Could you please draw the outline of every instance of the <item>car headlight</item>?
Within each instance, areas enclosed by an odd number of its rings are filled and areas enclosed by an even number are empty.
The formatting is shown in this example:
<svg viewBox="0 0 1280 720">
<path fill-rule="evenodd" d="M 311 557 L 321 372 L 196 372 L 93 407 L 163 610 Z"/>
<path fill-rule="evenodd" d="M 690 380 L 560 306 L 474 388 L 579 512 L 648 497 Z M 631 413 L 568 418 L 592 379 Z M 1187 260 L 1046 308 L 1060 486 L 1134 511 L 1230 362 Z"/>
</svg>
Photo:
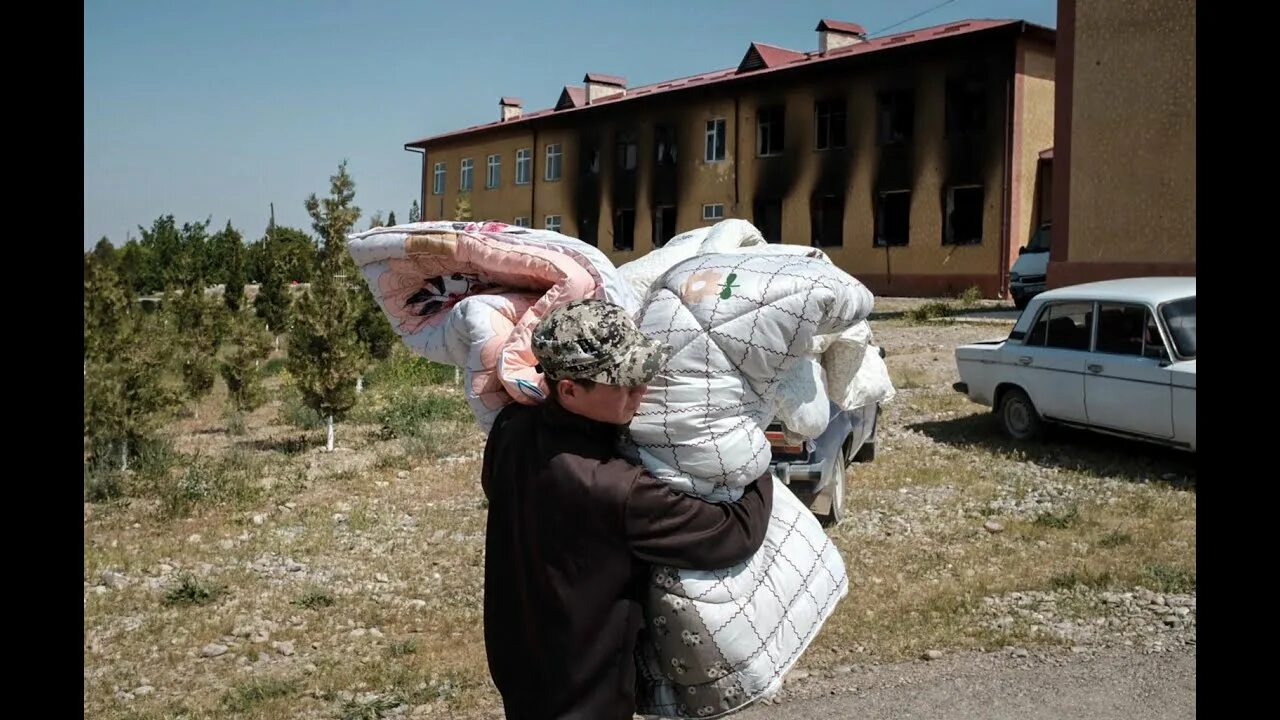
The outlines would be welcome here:
<svg viewBox="0 0 1280 720">
<path fill-rule="evenodd" d="M 1010 282 L 1016 282 L 1020 281 L 1022 277 L 1020 273 L 1014 272 L 1010 272 Z"/>
</svg>

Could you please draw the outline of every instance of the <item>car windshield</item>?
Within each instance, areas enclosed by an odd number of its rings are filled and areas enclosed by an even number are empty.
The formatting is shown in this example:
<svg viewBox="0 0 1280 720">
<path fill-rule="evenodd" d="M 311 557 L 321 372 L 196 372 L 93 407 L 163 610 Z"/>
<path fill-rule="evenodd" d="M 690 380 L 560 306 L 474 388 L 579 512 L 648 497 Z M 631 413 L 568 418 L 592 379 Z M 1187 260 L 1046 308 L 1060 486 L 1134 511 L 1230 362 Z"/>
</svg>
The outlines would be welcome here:
<svg viewBox="0 0 1280 720">
<path fill-rule="evenodd" d="M 1039 252 L 1047 252 L 1050 250 L 1051 228 L 1048 224 L 1040 228 L 1032 237 L 1026 248 L 1026 252 L 1032 253 Z"/>
<path fill-rule="evenodd" d="M 1161 314 L 1169 331 L 1179 356 L 1195 359 L 1196 355 L 1196 297 L 1193 296 L 1164 304 L 1161 308 Z"/>
</svg>

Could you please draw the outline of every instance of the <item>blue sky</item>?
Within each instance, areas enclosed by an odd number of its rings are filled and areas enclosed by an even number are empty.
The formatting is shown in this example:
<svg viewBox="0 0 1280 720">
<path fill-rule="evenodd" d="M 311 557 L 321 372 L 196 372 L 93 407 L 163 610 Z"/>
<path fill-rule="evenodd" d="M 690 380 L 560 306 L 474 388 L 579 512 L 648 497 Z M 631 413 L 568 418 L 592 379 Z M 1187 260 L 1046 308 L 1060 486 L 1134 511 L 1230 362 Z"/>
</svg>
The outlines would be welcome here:
<svg viewBox="0 0 1280 720">
<path fill-rule="evenodd" d="M 1052 27 L 1057 19 L 1054 0 L 870 0 L 854 2 L 791 0 L 646 0 L 639 2 L 492 0 L 481 2 L 386 0 L 222 0 L 213 3 L 188 0 L 85 0 L 84 38 L 85 248 L 107 235 L 118 247 L 135 228 L 171 212 L 181 222 L 212 218 L 216 230 L 229 220 L 251 240 L 263 233 L 273 201 L 278 222 L 311 231 L 302 202 L 309 193 L 326 194 L 329 177 L 344 158 L 356 182 L 362 229 L 373 212 L 394 210 L 402 223 L 418 191 L 419 156 L 402 149 L 406 141 L 496 119 L 500 95 L 521 96 L 528 111 L 553 105 L 563 84 L 579 84 L 585 71 L 624 75 L 633 86 L 735 65 L 751 40 L 802 50 L 816 49 L 815 23 L 823 17 L 860 23 L 873 33 L 905 20 L 891 33 L 967 18 L 1018 18 Z"/>
</svg>

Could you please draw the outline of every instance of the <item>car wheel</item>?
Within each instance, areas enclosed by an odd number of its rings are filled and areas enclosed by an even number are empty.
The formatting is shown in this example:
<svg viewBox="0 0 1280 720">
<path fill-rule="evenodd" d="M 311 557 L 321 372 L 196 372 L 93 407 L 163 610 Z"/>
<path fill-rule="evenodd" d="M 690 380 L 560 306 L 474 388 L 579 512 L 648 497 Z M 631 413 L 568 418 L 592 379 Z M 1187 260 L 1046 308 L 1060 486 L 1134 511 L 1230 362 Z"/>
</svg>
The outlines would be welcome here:
<svg viewBox="0 0 1280 720">
<path fill-rule="evenodd" d="M 1041 436 L 1043 429 L 1043 424 L 1032 402 L 1025 392 L 1019 388 L 1011 388 L 1005 392 L 1001 400 L 999 411 L 1001 423 L 1006 433 L 1013 439 L 1022 441 L 1035 439 Z"/>
<path fill-rule="evenodd" d="M 821 519 L 824 526 L 835 526 L 844 518 L 844 498 L 846 467 L 842 457 L 832 467 L 833 477 L 823 492 L 828 494 L 831 500 L 830 509 L 826 515 Z"/>
</svg>

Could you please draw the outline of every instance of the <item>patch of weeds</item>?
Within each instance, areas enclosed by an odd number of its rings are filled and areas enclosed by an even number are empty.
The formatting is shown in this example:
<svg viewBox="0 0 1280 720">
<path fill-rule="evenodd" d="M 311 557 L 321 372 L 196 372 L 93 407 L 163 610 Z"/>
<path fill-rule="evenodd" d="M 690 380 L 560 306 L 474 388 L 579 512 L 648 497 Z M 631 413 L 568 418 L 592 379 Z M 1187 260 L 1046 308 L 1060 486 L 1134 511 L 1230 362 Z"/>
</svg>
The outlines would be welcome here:
<svg viewBox="0 0 1280 720">
<path fill-rule="evenodd" d="M 386 652 L 389 657 L 399 657 L 416 654 L 418 650 L 418 644 L 416 640 L 410 639 L 394 641 L 387 647 Z"/>
<path fill-rule="evenodd" d="M 1148 565 L 1144 570 L 1145 575 L 1152 581 L 1157 591 L 1164 593 L 1183 594 L 1195 592 L 1196 588 L 1196 572 L 1161 563 Z"/>
<path fill-rule="evenodd" d="M 84 477 L 84 496 L 87 501 L 95 503 L 109 502 L 123 497 L 125 493 L 124 489 L 123 474 L 119 469 L 112 467 L 105 463 L 92 463 L 85 463 L 83 467 Z"/>
<path fill-rule="evenodd" d="M 200 506 L 227 503 L 247 503 L 256 500 L 263 492 L 256 482 L 257 466 L 251 458 L 243 453 L 234 453 L 218 461 L 197 457 L 193 458 L 180 475 L 157 480 L 154 486 L 156 494 L 160 499 L 162 512 L 168 517 L 178 517 L 188 515 Z"/>
<path fill-rule="evenodd" d="M 237 684 L 223 697 L 223 707 L 232 712 L 248 712 L 260 703 L 293 695 L 298 691 L 299 686 L 296 681 L 273 678 L 254 678 Z"/>
<path fill-rule="evenodd" d="M 1110 571 L 1105 570 L 1098 572 L 1092 572 L 1083 568 L 1078 571 L 1074 570 L 1056 574 L 1050 577 L 1049 582 L 1050 587 L 1055 590 L 1070 590 L 1082 585 L 1088 588 L 1099 589 L 1104 589 L 1111 586 L 1115 580 Z"/>
<path fill-rule="evenodd" d="M 336 602 L 333 596 L 328 592 L 320 588 L 312 588 L 298 598 L 291 602 L 293 605 L 307 609 L 315 610 L 333 606 Z"/>
<path fill-rule="evenodd" d="M 907 311 L 906 315 L 909 320 L 913 322 L 921 323 L 936 319 L 948 317 L 953 314 L 953 308 L 947 303 L 939 301 L 930 301 Z"/>
<path fill-rule="evenodd" d="M 246 432 L 246 425 L 244 413 L 229 408 L 225 418 L 225 422 L 228 434 L 234 436 L 243 436 Z"/>
<path fill-rule="evenodd" d="M 431 425 L 440 422 L 461 422 L 471 419 L 473 414 L 465 399 L 459 394 L 410 390 L 400 390 L 387 397 L 384 404 L 374 412 L 370 419 L 381 426 L 380 436 L 384 439 L 405 438 L 428 432 Z"/>
<path fill-rule="evenodd" d="M 435 362 L 414 354 L 401 344 L 397 344 L 390 357 L 376 364 L 365 377 L 369 387 L 421 387 L 429 385 L 453 384 L 455 376 L 455 368 Z"/>
<path fill-rule="evenodd" d="M 1059 513 L 1047 512 L 1042 513 L 1033 521 L 1036 526 L 1058 529 L 1067 529 L 1073 527 L 1079 519 L 1079 512 L 1077 507 L 1073 505 Z"/>
<path fill-rule="evenodd" d="M 1096 543 L 1099 548 L 1115 548 L 1132 543 L 1132 536 L 1128 533 L 1117 531 L 1111 531 L 1101 537 Z"/>
<path fill-rule="evenodd" d="M 466 449 L 460 443 L 467 434 L 470 426 L 455 422 L 435 424 L 422 428 L 417 434 L 401 440 L 401 446 L 407 458 L 433 459 L 450 455 L 455 455 Z"/>
<path fill-rule="evenodd" d="M 300 391 L 294 386 L 290 385 L 283 390 L 282 403 L 279 412 L 280 422 L 304 430 L 316 430 L 326 426 L 325 421 L 318 412 L 305 404 Z"/>
<path fill-rule="evenodd" d="M 406 704 L 404 698 L 397 693 L 382 695 L 375 695 L 371 697 L 353 699 L 344 701 L 340 707 L 338 713 L 339 720 L 381 720 L 391 711 L 400 706 Z"/>
<path fill-rule="evenodd" d="M 224 587 L 203 581 L 188 572 L 178 574 L 176 583 L 166 591 L 163 602 L 164 606 L 193 606 L 204 605 L 214 601 L 226 592 Z"/>
<path fill-rule="evenodd" d="M 976 285 L 971 285 L 959 294 L 957 298 L 963 307 L 969 308 L 975 306 L 984 298 L 981 289 Z"/>
</svg>

